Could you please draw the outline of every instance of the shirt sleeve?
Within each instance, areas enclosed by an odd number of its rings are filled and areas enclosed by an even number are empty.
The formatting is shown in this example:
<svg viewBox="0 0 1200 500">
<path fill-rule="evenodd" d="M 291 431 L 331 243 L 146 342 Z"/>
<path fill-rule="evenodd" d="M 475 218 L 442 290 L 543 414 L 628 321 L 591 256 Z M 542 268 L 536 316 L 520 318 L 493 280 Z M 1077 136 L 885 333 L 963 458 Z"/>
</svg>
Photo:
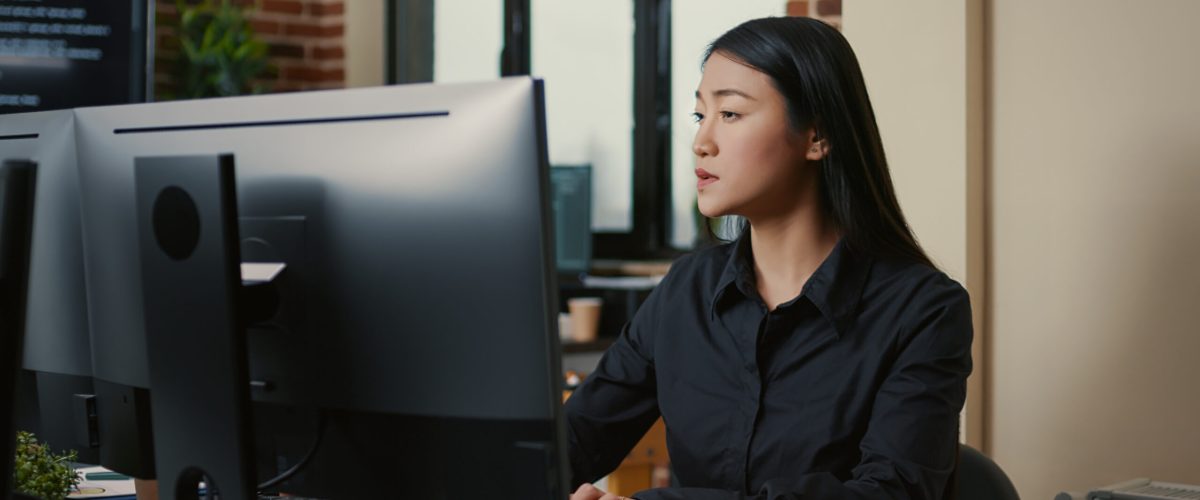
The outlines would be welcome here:
<svg viewBox="0 0 1200 500">
<path fill-rule="evenodd" d="M 565 412 L 571 473 L 571 492 L 584 482 L 593 482 L 613 471 L 647 431 L 660 415 L 656 394 L 656 382 L 653 355 L 653 332 L 658 323 L 658 303 L 665 281 L 652 292 L 601 359 L 597 367 L 573 393 L 566 403 Z"/>
<path fill-rule="evenodd" d="M 910 305 L 910 310 L 918 311 L 910 325 L 904 325 L 897 344 L 898 356 L 876 395 L 867 431 L 860 445 L 861 461 L 853 470 L 851 480 L 843 481 L 828 472 L 800 474 L 795 477 L 770 480 L 755 494 L 696 488 L 672 488 L 649 490 L 633 495 L 638 500 L 682 500 L 751 499 L 755 500 L 880 499 L 934 500 L 942 498 L 956 463 L 959 415 L 965 400 L 966 380 L 972 369 L 971 346 L 973 335 L 969 297 L 960 285 L 942 276 L 942 282 L 933 285 Z"/>
</svg>

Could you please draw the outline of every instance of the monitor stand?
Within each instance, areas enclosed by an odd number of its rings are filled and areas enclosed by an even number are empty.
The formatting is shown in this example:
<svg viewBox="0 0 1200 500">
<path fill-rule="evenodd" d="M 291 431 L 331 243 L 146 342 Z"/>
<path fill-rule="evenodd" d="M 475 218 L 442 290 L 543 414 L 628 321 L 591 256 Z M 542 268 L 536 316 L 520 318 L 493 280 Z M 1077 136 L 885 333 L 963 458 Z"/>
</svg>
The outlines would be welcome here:
<svg viewBox="0 0 1200 500">
<path fill-rule="evenodd" d="M 241 282 L 234 164 L 232 155 L 209 156 L 141 157 L 134 159 L 141 262 L 156 469 L 160 494 L 164 498 L 197 499 L 200 481 L 223 500 L 254 499 L 256 494 L 251 412 L 244 321 L 246 313 L 239 304 Z"/>
</svg>

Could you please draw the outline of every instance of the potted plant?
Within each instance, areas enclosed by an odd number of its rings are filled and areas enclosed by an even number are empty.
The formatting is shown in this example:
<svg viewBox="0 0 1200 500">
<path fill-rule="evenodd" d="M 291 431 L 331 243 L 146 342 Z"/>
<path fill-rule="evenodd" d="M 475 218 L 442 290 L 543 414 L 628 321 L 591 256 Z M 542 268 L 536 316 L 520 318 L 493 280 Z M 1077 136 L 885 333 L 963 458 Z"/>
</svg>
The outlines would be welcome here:
<svg viewBox="0 0 1200 500">
<path fill-rule="evenodd" d="M 176 28 L 180 47 L 180 58 L 175 65 L 175 77 L 178 88 L 176 98 L 195 98 L 237 95 L 262 92 L 263 88 L 254 79 L 268 69 L 266 44 L 257 37 L 247 19 L 247 10 L 227 0 L 203 0 L 196 2 L 175 1 L 179 16 Z"/>
<path fill-rule="evenodd" d="M 16 452 L 14 463 L 14 480 L 15 490 L 20 493 L 37 497 L 47 500 L 56 500 L 65 499 L 73 487 L 78 484 L 79 478 L 69 463 L 76 459 L 77 454 L 74 450 L 57 456 L 45 444 L 39 443 L 34 435 L 20 430 L 17 435 Z"/>
</svg>

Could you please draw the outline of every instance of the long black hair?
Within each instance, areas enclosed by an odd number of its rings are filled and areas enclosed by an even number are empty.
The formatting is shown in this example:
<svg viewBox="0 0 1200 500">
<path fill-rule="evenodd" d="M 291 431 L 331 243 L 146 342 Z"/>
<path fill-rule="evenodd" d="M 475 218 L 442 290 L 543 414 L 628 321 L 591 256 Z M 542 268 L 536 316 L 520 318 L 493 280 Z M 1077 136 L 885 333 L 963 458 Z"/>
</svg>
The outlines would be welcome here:
<svg viewBox="0 0 1200 500">
<path fill-rule="evenodd" d="M 829 144 L 829 153 L 822 159 L 820 178 L 821 204 L 852 250 L 874 256 L 894 257 L 935 266 L 916 240 L 899 206 L 895 193 L 877 124 L 858 61 L 849 44 L 840 32 L 821 21 L 800 17 L 772 17 L 748 21 L 730 30 L 715 40 L 705 52 L 703 62 L 716 52 L 767 74 L 787 102 L 790 125 L 799 132 L 811 128 Z"/>
</svg>

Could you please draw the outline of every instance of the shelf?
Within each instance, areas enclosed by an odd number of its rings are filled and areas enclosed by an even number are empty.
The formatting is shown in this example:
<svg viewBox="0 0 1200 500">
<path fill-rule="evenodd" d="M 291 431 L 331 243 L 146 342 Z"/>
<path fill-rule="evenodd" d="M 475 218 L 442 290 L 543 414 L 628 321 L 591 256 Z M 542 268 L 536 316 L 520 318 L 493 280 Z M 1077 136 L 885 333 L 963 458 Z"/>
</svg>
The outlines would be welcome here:
<svg viewBox="0 0 1200 500">
<path fill-rule="evenodd" d="M 608 337 L 602 337 L 590 342 L 583 343 L 567 342 L 562 342 L 562 351 L 564 354 L 575 353 L 581 353 L 602 352 L 608 349 L 614 342 L 616 338 Z"/>
<path fill-rule="evenodd" d="M 666 275 L 673 261 L 668 260 L 652 261 L 631 261 L 595 259 L 592 263 L 592 274 L 600 276 L 659 276 Z"/>
<path fill-rule="evenodd" d="M 651 290 L 662 280 L 663 276 L 628 276 L 618 277 L 585 275 L 581 279 L 583 288 L 588 289 L 625 290 Z"/>
</svg>

